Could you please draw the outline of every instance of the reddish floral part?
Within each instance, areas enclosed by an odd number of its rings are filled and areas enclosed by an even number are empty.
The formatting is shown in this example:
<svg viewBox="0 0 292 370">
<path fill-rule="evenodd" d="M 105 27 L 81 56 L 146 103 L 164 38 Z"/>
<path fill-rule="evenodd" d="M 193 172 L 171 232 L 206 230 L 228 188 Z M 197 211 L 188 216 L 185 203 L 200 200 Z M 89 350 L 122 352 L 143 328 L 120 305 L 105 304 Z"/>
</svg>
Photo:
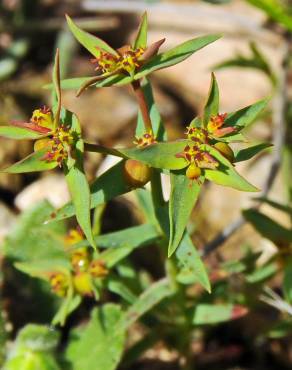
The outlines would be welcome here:
<svg viewBox="0 0 292 370">
<path fill-rule="evenodd" d="M 52 131 L 53 125 L 53 118 L 51 110 L 45 106 L 42 108 L 34 110 L 32 116 L 30 120 L 30 122 L 16 121 L 12 121 L 12 125 L 25 128 L 44 134 L 46 134 Z"/>
<path fill-rule="evenodd" d="M 84 240 L 84 236 L 82 231 L 79 227 L 75 229 L 71 229 L 68 233 L 65 238 L 65 244 L 69 246 L 70 246 L 79 242 L 83 240 Z"/>
<path fill-rule="evenodd" d="M 227 113 L 223 113 L 225 114 L 217 114 L 216 116 L 212 116 L 209 121 L 207 125 L 207 129 L 211 136 L 220 137 L 227 135 L 236 131 L 236 128 L 230 126 L 226 127 L 221 127 L 224 126 L 226 117 L 227 117 Z"/>
<path fill-rule="evenodd" d="M 187 130 L 185 134 L 186 134 L 188 139 L 199 143 L 208 143 L 208 131 L 204 129 L 196 127 L 192 127 L 191 126 L 187 127 Z"/>
<path fill-rule="evenodd" d="M 83 247 L 85 248 L 79 248 L 72 252 L 71 255 L 71 263 L 73 268 L 75 272 L 82 272 L 87 270 L 89 266 L 90 262 L 90 255 L 87 248 Z"/>
<path fill-rule="evenodd" d="M 139 67 L 142 65 L 141 57 L 146 49 L 141 48 L 133 49 L 131 46 L 127 45 L 117 50 L 118 56 L 104 51 L 98 48 L 96 49 L 100 50 L 100 57 L 91 60 L 92 63 L 97 63 L 96 70 L 101 72 L 101 74 L 110 74 L 121 71 L 131 74 Z"/>
<path fill-rule="evenodd" d="M 175 156 L 178 158 L 183 158 L 190 164 L 195 164 L 197 167 L 202 168 L 214 169 L 219 166 L 219 165 L 218 161 L 209 154 L 208 152 L 201 150 L 199 146 L 195 145 L 191 146 L 187 145 L 182 153 L 179 153 Z"/>
<path fill-rule="evenodd" d="M 145 147 L 152 144 L 157 143 L 157 142 L 153 134 L 151 133 L 145 133 L 141 138 L 136 137 L 134 143 L 135 144 L 139 147 Z"/>
<path fill-rule="evenodd" d="M 58 272 L 51 274 L 50 279 L 50 284 L 53 292 L 59 296 L 62 297 L 66 296 L 69 286 L 69 281 L 68 276 L 65 275 L 65 274 Z"/>
<path fill-rule="evenodd" d="M 93 260 L 90 265 L 89 270 L 89 271 L 92 276 L 93 277 L 98 278 L 102 278 L 108 275 L 109 272 L 105 264 L 102 260 Z"/>
<path fill-rule="evenodd" d="M 43 159 L 49 162 L 53 161 L 57 161 L 60 167 L 62 164 L 62 162 L 68 158 L 71 148 L 74 142 L 74 138 L 71 131 L 69 126 L 61 125 L 55 131 L 51 140 L 51 147 L 45 155 Z"/>
</svg>

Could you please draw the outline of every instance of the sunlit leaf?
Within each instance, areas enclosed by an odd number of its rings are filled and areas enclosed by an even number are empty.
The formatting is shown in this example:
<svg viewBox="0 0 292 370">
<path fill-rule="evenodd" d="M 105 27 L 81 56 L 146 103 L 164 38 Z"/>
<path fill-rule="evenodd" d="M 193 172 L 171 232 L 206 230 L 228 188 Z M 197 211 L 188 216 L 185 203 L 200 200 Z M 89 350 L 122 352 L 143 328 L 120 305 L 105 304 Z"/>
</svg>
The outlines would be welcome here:
<svg viewBox="0 0 292 370">
<path fill-rule="evenodd" d="M 171 191 L 169 203 L 169 212 L 170 232 L 168 250 L 168 257 L 170 257 L 175 251 L 179 244 L 181 240 L 190 217 L 191 212 L 198 198 L 200 192 L 201 186 L 195 181 L 192 182 L 185 174 L 185 169 L 180 171 L 171 171 L 170 177 L 171 185 Z"/>
<path fill-rule="evenodd" d="M 177 259 L 180 265 L 180 269 L 176 279 L 182 284 L 192 284 L 197 282 L 201 284 L 210 294 L 211 290 L 211 287 L 207 272 L 205 267 L 196 248 L 193 244 L 191 239 L 186 231 L 175 253 Z"/>
<path fill-rule="evenodd" d="M 68 15 L 66 15 L 67 23 L 71 31 L 75 37 L 79 42 L 82 45 L 94 56 L 98 58 L 100 55 L 100 49 L 101 49 L 111 54 L 118 55 L 116 51 L 112 48 L 105 42 L 97 37 L 79 28 Z"/>
<path fill-rule="evenodd" d="M 95 180 L 90 187 L 90 207 L 93 208 L 110 200 L 118 196 L 126 193 L 130 191 L 131 189 L 124 179 L 123 171 L 124 165 L 124 161 L 120 161 Z M 55 212 L 52 213 L 50 218 L 46 221 L 50 222 L 53 221 L 58 221 L 75 215 L 75 208 L 72 202 L 66 203 L 66 205 Z"/>
<path fill-rule="evenodd" d="M 215 41 L 221 37 L 220 35 L 208 35 L 189 40 L 164 53 L 158 55 L 153 58 L 140 69 L 135 75 L 135 81 L 149 74 L 150 73 L 160 69 L 169 67 L 181 62 L 192 55 L 193 53 L 202 48 Z"/>
<path fill-rule="evenodd" d="M 219 110 L 219 90 L 215 75 L 212 73 L 211 83 L 209 91 L 208 96 L 204 109 L 203 122 L 204 126 L 206 126 L 210 120 L 211 116 L 215 116 L 218 114 Z"/>
<path fill-rule="evenodd" d="M 252 158 L 259 153 L 264 150 L 272 146 L 272 144 L 268 143 L 262 143 L 246 148 L 240 150 L 235 153 L 235 157 L 234 162 L 239 162 L 248 160 Z"/>
<path fill-rule="evenodd" d="M 25 158 L 6 168 L 1 170 L 0 172 L 11 173 L 19 173 L 38 172 L 43 171 L 50 170 L 57 167 L 58 165 L 57 161 L 48 161 L 44 160 L 44 157 L 48 150 L 47 148 L 44 148 L 40 150 L 35 152 L 34 152 Z"/>
<path fill-rule="evenodd" d="M 142 17 L 141 20 L 137 34 L 137 35 L 134 42 L 134 49 L 141 48 L 146 48 L 147 44 L 147 32 L 148 24 L 147 17 L 147 13 L 145 12 Z"/>
<path fill-rule="evenodd" d="M 43 137 L 45 135 L 35 131 L 20 127 L 12 126 L 0 126 L 0 136 L 6 138 L 18 140 L 29 139 L 33 140 L 34 139 L 39 139 Z"/>
</svg>

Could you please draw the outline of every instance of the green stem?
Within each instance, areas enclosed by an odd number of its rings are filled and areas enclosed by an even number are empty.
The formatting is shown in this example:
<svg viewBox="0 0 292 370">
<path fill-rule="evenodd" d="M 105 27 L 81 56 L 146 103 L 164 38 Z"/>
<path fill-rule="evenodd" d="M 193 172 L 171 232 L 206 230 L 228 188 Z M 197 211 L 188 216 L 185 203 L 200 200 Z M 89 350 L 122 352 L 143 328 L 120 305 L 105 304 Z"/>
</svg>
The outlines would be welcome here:
<svg viewBox="0 0 292 370">
<path fill-rule="evenodd" d="M 139 104 L 139 108 L 142 115 L 145 128 L 146 132 L 152 134 L 153 132 L 152 124 L 151 120 L 148 106 L 141 84 L 139 80 L 137 80 L 132 82 L 132 86 L 138 103 Z"/>
<path fill-rule="evenodd" d="M 123 158 L 128 158 L 125 156 L 117 150 L 113 148 L 108 148 L 98 144 L 92 144 L 84 142 L 84 150 L 90 152 L 95 152 L 103 154 L 111 155 Z"/>
</svg>

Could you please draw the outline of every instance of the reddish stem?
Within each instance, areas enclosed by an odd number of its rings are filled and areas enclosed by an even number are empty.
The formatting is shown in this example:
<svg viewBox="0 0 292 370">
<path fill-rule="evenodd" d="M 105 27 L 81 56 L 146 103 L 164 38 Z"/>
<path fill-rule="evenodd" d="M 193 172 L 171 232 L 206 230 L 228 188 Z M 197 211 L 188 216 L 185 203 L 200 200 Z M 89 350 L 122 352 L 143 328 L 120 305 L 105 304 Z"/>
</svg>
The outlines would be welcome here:
<svg viewBox="0 0 292 370">
<path fill-rule="evenodd" d="M 151 119 L 150 116 L 148 107 L 146 99 L 139 80 L 132 82 L 132 86 L 137 100 L 139 105 L 139 106 L 142 116 L 146 132 L 151 133 L 153 132 Z"/>
</svg>

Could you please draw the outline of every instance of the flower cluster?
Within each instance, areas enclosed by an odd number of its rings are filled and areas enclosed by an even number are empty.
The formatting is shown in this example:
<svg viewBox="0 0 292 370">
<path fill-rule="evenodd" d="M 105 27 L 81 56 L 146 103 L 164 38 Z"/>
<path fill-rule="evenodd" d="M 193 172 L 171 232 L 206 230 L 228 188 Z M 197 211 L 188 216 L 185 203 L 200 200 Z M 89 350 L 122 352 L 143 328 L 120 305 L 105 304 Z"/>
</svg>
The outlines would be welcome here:
<svg viewBox="0 0 292 370">
<path fill-rule="evenodd" d="M 136 137 L 134 142 L 137 146 L 142 148 L 155 143 L 157 142 L 153 134 L 154 133 L 146 133 L 141 137 Z"/>
<path fill-rule="evenodd" d="M 135 49 L 128 45 L 127 45 L 117 50 L 117 55 L 112 54 L 106 51 L 100 50 L 100 56 L 97 58 L 91 59 L 91 63 L 97 63 L 97 66 L 95 70 L 101 72 L 101 74 L 110 74 L 116 72 L 126 72 L 131 75 L 135 70 L 137 68 L 141 66 L 143 61 L 142 57 L 146 49 L 140 47 L 140 48 Z"/>
<path fill-rule="evenodd" d="M 108 275 L 108 270 L 102 260 L 98 259 L 94 259 L 92 254 L 88 247 L 82 247 L 75 249 L 71 247 L 85 239 L 80 229 L 72 229 L 65 238 L 65 246 L 71 263 L 72 271 L 67 273 L 61 272 L 53 272 L 50 276 L 50 281 L 51 287 L 54 293 L 62 297 L 66 296 L 71 284 L 75 292 L 83 296 L 94 296 L 95 284 L 94 279 L 102 279 Z"/>
</svg>

